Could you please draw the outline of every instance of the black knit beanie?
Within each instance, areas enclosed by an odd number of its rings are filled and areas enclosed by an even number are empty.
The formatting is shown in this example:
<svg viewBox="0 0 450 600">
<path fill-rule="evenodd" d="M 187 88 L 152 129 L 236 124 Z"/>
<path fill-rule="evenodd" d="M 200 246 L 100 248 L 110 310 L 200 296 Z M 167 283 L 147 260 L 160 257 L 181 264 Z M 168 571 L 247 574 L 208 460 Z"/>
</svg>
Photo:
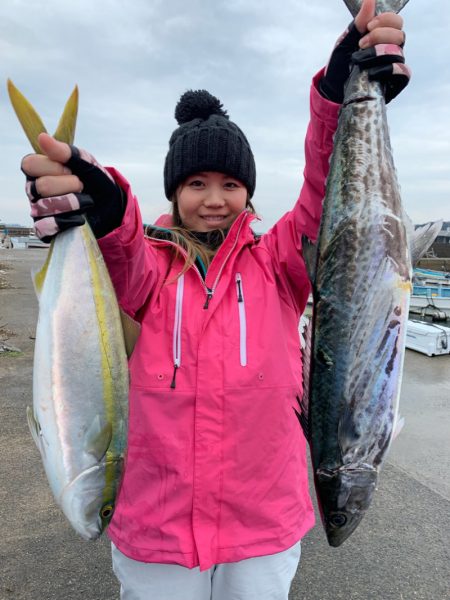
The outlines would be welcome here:
<svg viewBox="0 0 450 600">
<path fill-rule="evenodd" d="M 169 200 L 178 187 L 190 174 L 203 171 L 215 171 L 224 173 L 241 181 L 246 187 L 251 198 L 254 194 L 256 174 L 254 158 L 249 144 L 243 132 L 230 120 L 220 101 L 205 90 L 190 91 L 182 95 L 175 109 L 175 118 L 180 126 L 174 131 L 169 141 L 169 150 L 165 160 L 164 175 L 165 194 Z"/>
</svg>

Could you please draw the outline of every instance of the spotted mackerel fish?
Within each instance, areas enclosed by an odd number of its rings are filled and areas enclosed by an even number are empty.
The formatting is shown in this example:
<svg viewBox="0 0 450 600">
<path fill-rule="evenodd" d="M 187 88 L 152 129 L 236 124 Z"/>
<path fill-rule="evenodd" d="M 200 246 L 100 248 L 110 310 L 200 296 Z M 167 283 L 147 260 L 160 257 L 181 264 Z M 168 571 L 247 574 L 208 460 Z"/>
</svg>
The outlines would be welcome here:
<svg viewBox="0 0 450 600">
<path fill-rule="evenodd" d="M 411 264 L 410 247 L 390 143 L 384 99 L 380 83 L 369 81 L 367 73 L 355 66 L 348 81 L 335 138 L 319 236 L 315 248 L 305 239 L 305 252 L 312 280 L 314 303 L 311 354 L 305 367 L 305 394 L 300 417 L 310 444 L 314 480 L 322 519 L 329 545 L 340 546 L 355 530 L 369 506 L 377 483 L 379 471 L 390 445 L 396 426 L 411 284 Z M 408 0 L 377 1 L 377 12 L 399 12 Z M 361 0 L 344 0 L 354 17 L 360 9 Z"/>
<path fill-rule="evenodd" d="M 127 437 L 128 399 L 128 370 L 124 336 L 116 296 L 100 251 L 88 224 L 61 232 L 51 244 L 44 267 L 33 277 L 39 301 L 39 314 L 36 333 L 33 378 L 33 409 L 26 410 L 32 435 L 40 452 L 45 470 L 54 498 L 75 530 L 86 539 L 96 539 L 108 524 L 113 512 L 116 493 L 120 480 Z M 45 129 L 37 113 L 9 80 L 8 88 L 13 106 L 22 125 L 36 152 L 40 152 L 37 135 Z M 67 104 L 55 135 L 60 140 L 72 144 L 75 128 L 78 99 L 76 88 Z"/>
</svg>

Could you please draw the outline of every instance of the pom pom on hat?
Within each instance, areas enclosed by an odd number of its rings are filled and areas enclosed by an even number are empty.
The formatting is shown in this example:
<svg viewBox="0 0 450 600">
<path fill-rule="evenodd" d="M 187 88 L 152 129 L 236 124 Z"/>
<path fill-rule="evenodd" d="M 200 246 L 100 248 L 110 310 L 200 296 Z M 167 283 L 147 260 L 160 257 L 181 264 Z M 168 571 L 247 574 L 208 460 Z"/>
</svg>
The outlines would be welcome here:
<svg viewBox="0 0 450 600">
<path fill-rule="evenodd" d="M 217 171 L 238 179 L 245 185 L 251 198 L 255 190 L 256 172 L 254 158 L 249 144 L 244 134 L 236 124 L 231 121 L 220 100 L 205 90 L 189 90 L 182 95 L 176 106 L 175 117 L 180 126 L 172 133 L 169 143 L 169 150 L 166 157 L 164 169 L 164 184 L 166 196 L 170 201 L 178 186 L 189 176 L 200 171 Z"/>
<path fill-rule="evenodd" d="M 197 90 L 195 91 L 189 90 L 182 95 L 175 109 L 175 117 L 179 125 L 186 123 L 194 119 L 199 118 L 205 120 L 212 115 L 218 115 L 229 118 L 220 100 L 205 90 Z"/>
</svg>

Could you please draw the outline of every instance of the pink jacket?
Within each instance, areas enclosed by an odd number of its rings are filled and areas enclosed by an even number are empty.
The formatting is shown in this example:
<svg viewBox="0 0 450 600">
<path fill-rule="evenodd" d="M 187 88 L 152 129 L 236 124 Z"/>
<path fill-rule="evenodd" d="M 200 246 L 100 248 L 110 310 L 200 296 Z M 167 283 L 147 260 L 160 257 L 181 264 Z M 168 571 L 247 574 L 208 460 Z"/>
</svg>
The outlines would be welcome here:
<svg viewBox="0 0 450 600">
<path fill-rule="evenodd" d="M 169 286 L 164 281 L 173 279 L 183 266 L 182 257 L 172 264 L 169 242 L 144 238 L 139 208 L 124 177 L 110 170 L 129 197 L 123 225 L 99 241 L 122 307 L 142 324 L 140 337 L 130 361 L 131 384 L 128 452 L 124 476 L 108 535 L 124 554 L 139 561 L 177 564 L 206 569 L 216 564 L 279 552 L 295 544 L 315 523 L 308 487 L 305 441 L 296 414 L 302 383 L 298 322 L 308 297 L 309 285 L 301 252 L 301 233 L 314 238 L 317 234 L 333 136 L 336 127 L 338 106 L 321 98 L 313 84 L 311 96 L 311 121 L 307 132 L 305 181 L 297 204 L 267 233 L 257 240 L 249 227 L 253 217 L 245 210 L 234 223 L 208 269 L 205 282 L 195 266 Z"/>
</svg>

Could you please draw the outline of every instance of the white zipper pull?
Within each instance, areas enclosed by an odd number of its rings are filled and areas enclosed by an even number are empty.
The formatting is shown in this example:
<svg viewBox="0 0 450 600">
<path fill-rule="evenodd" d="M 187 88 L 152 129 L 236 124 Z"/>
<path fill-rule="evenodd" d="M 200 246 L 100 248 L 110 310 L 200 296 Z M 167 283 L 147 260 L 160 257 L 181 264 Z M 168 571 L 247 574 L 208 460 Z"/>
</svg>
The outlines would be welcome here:
<svg viewBox="0 0 450 600">
<path fill-rule="evenodd" d="M 245 302 L 242 278 L 240 273 L 236 273 L 236 288 L 238 305 L 239 319 L 240 350 L 240 362 L 241 366 L 247 366 L 247 353 L 246 340 L 247 336 L 246 325 Z"/>
</svg>

